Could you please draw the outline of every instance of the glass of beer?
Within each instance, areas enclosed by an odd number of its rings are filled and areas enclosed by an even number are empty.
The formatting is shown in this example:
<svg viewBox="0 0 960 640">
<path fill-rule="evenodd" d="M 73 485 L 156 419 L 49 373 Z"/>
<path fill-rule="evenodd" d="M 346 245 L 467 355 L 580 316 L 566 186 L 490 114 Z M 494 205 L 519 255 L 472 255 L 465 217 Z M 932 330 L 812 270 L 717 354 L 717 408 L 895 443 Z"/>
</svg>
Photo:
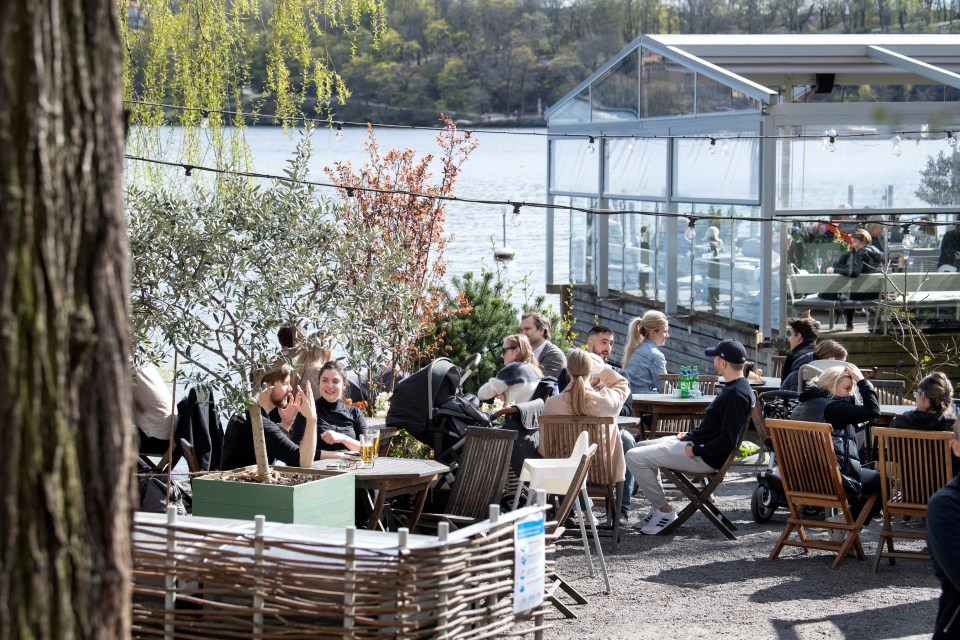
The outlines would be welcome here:
<svg viewBox="0 0 960 640">
<path fill-rule="evenodd" d="M 380 432 L 377 428 L 376 430 L 370 430 L 365 433 L 372 435 L 374 441 L 373 448 L 373 459 L 379 458 L 380 442 Z"/>
<path fill-rule="evenodd" d="M 360 434 L 360 445 L 361 461 L 366 468 L 372 466 L 374 458 L 374 439 L 373 434 L 369 433 Z"/>
</svg>

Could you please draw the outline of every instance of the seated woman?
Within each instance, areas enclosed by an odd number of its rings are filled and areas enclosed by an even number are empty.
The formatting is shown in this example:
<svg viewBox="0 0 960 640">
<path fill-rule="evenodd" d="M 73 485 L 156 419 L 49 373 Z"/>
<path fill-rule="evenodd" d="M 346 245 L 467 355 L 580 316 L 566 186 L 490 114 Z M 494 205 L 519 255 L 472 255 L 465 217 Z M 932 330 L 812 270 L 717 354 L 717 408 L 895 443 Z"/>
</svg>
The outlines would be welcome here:
<svg viewBox="0 0 960 640">
<path fill-rule="evenodd" d="M 871 420 L 880 413 L 878 396 L 870 382 L 865 380 L 857 367 L 848 364 L 844 367 L 831 367 L 812 381 L 811 385 L 800 394 L 800 402 L 793 410 L 790 417 L 794 420 L 827 423 L 832 425 L 834 446 L 841 474 L 850 499 L 852 513 L 857 517 L 863 505 L 862 496 L 878 493 L 880 489 L 880 476 L 878 472 L 861 466 L 856 437 L 856 426 Z M 858 405 L 852 390 L 855 384 L 864 404 Z M 873 517 L 879 512 L 881 504 L 878 500 L 869 518 Z"/>
<path fill-rule="evenodd" d="M 290 466 L 311 467 L 318 443 L 315 436 L 317 419 L 312 390 L 308 385 L 305 390 L 294 393 L 290 383 L 291 367 L 284 362 L 261 377 L 259 373 L 255 374 L 254 387 L 263 387 L 258 397 L 267 453 L 268 463 L 272 464 L 278 459 Z M 225 433 L 219 469 L 235 469 L 256 464 L 252 425 L 250 411 L 246 410 L 243 414 L 231 418 Z M 298 443 L 293 441 L 282 427 L 269 418 L 269 413 L 278 409 L 284 423 L 290 424 L 297 412 L 304 416 L 304 422 L 310 435 Z"/>
<path fill-rule="evenodd" d="M 624 372 L 629 381 L 629 386 L 633 393 L 644 394 L 660 393 L 659 375 L 667 373 L 666 358 L 660 349 L 669 337 L 669 324 L 666 316 L 659 311 L 649 310 L 641 317 L 632 319 L 628 329 L 628 343 L 625 349 L 624 360 L 626 364 Z"/>
<path fill-rule="evenodd" d="M 826 269 L 826 273 L 830 274 L 834 273 L 856 278 L 862 273 L 883 272 L 884 259 L 883 255 L 872 243 L 872 237 L 865 229 L 859 228 L 851 234 L 850 251 L 842 255 L 834 265 Z M 851 293 L 850 300 L 868 300 L 878 298 L 878 293 Z M 855 310 L 852 305 L 845 309 L 847 331 L 853 329 L 853 318 Z M 839 294 L 820 293 L 819 297 L 826 299 L 838 299 Z"/>
<path fill-rule="evenodd" d="M 780 390 L 798 391 L 800 371 L 803 365 L 820 360 L 829 360 L 846 361 L 849 352 L 836 340 L 826 339 L 817 342 L 813 351 L 799 356 L 793 361 L 791 370 L 786 376 L 780 386 Z"/>
<path fill-rule="evenodd" d="M 538 425 L 536 420 L 543 410 L 544 403 L 542 399 L 534 399 L 541 378 L 529 364 L 518 362 L 511 362 L 502 368 L 496 375 L 481 386 L 477 393 L 478 399 L 482 402 L 488 402 L 497 397 L 509 405 L 491 415 L 491 420 L 504 417 L 502 428 L 517 431 L 518 437 L 514 444 L 511 466 L 515 474 L 520 475 L 524 459 L 538 457 L 539 437 Z"/>
<path fill-rule="evenodd" d="M 894 417 L 891 423 L 891 428 L 920 430 L 925 431 L 952 431 L 956 417 L 953 408 L 953 386 L 947 376 L 940 372 L 935 372 L 923 378 L 919 383 L 915 392 L 916 400 L 916 409 Z"/>
<path fill-rule="evenodd" d="M 339 362 L 329 361 L 320 368 L 318 382 L 321 396 L 316 399 L 316 406 L 318 439 L 317 458 L 326 457 L 341 457 L 336 454 L 348 451 L 360 451 L 359 437 L 366 429 L 365 418 L 359 409 L 342 401 L 347 382 L 345 370 Z M 298 442 L 305 437 L 305 431 L 301 430 L 299 423 L 293 425 L 293 439 Z"/>
<path fill-rule="evenodd" d="M 543 378 L 543 373 L 533 353 L 533 350 L 527 337 L 522 334 L 512 334 L 503 338 L 501 350 L 503 364 L 506 365 L 516 362 L 527 364 L 531 367 L 539 378 Z"/>
</svg>

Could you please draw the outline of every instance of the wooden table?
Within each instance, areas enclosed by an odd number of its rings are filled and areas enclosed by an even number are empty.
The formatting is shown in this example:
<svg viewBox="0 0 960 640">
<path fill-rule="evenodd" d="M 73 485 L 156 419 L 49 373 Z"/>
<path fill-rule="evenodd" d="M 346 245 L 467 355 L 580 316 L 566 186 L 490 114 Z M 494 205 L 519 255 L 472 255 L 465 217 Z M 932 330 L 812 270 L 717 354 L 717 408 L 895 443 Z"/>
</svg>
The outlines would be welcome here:
<svg viewBox="0 0 960 640">
<path fill-rule="evenodd" d="M 343 469 L 342 471 L 355 473 L 355 487 L 363 492 L 364 503 L 369 513 L 367 528 L 372 530 L 379 529 L 387 530 L 383 522 L 387 507 L 387 499 L 403 495 L 415 494 L 410 516 L 405 525 L 412 531 L 415 529 L 423 509 L 429 488 L 439 479 L 440 475 L 449 472 L 449 467 L 432 460 L 421 459 L 377 457 L 372 468 Z M 315 462 L 315 467 L 338 471 L 338 461 L 323 460 Z"/>
<path fill-rule="evenodd" d="M 871 425 L 873 427 L 889 427 L 894 417 L 901 415 L 908 411 L 916 409 L 916 405 L 900 405 L 880 404 L 880 415 L 874 418 Z"/>
<path fill-rule="evenodd" d="M 652 424 L 656 424 L 659 419 L 684 419 L 699 420 L 705 413 L 707 406 L 715 399 L 716 395 L 706 395 L 695 398 L 681 398 L 675 397 L 671 394 L 632 394 L 632 406 L 634 415 L 647 414 L 652 416 Z"/>
</svg>

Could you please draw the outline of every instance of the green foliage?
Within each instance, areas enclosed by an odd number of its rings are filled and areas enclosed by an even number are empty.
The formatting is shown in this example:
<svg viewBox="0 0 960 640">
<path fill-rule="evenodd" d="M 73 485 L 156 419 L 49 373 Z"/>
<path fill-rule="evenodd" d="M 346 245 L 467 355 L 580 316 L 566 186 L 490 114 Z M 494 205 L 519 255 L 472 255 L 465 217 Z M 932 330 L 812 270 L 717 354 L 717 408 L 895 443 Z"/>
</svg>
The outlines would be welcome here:
<svg viewBox="0 0 960 640">
<path fill-rule="evenodd" d="M 928 157 L 926 166 L 921 172 L 921 183 L 915 192 L 916 197 L 933 206 L 950 206 L 960 204 L 960 154 L 951 151 L 947 154 L 940 150 L 936 158 Z"/>
</svg>

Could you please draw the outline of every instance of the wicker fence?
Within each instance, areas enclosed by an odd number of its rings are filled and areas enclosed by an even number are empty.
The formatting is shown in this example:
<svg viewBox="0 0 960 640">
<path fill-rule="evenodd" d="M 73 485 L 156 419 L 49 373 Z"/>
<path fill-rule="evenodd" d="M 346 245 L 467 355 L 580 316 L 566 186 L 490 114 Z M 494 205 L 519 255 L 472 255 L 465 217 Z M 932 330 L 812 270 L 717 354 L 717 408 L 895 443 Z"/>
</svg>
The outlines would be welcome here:
<svg viewBox="0 0 960 640">
<path fill-rule="evenodd" d="M 514 565 L 514 526 L 517 520 L 533 514 L 544 507 L 527 507 L 452 533 L 442 527 L 438 537 L 416 536 L 293 525 L 170 516 L 138 513 L 135 520 L 133 551 L 134 568 L 133 633 L 136 638 L 272 638 L 295 639 L 348 638 L 489 638 L 542 634 L 545 605 L 519 616 L 513 613 Z M 548 569 L 553 565 L 552 548 L 547 548 Z"/>
</svg>

